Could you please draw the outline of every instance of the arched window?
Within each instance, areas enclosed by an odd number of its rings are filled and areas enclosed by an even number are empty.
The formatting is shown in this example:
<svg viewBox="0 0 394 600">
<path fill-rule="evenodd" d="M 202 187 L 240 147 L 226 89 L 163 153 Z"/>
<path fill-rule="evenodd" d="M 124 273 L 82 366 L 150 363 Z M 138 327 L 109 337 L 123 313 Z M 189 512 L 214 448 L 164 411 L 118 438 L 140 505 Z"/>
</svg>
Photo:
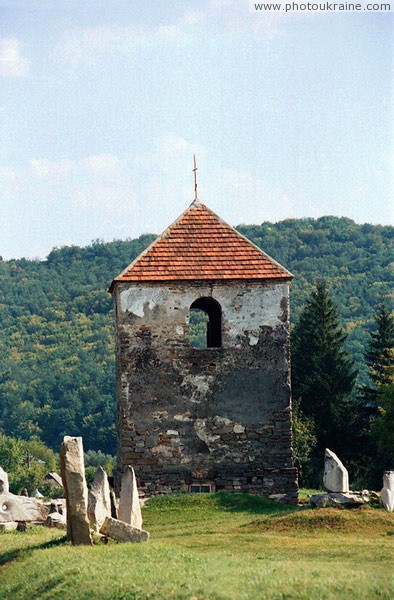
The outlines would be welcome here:
<svg viewBox="0 0 394 600">
<path fill-rule="evenodd" d="M 190 331 L 190 345 L 197 348 L 219 348 L 222 344 L 221 321 L 221 305 L 212 298 L 204 297 L 196 300 L 190 307 L 189 325 Z"/>
</svg>

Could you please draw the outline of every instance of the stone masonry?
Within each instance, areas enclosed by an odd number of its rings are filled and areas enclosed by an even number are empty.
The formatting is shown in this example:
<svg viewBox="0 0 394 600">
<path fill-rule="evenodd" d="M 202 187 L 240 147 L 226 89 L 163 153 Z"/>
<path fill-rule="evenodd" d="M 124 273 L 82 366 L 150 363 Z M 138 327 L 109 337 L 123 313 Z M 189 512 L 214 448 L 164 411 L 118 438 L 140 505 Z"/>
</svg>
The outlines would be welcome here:
<svg viewBox="0 0 394 600">
<path fill-rule="evenodd" d="M 111 289 L 115 301 L 118 415 L 119 470 L 123 471 L 129 464 L 134 467 L 140 490 L 148 495 L 179 490 L 191 490 L 193 485 L 209 486 L 212 491 L 223 490 L 257 493 L 288 503 L 297 503 L 297 476 L 292 460 L 289 325 L 289 286 L 290 277 L 251 279 L 140 281 L 115 280 Z M 198 349 L 191 346 L 189 338 L 189 317 L 191 304 L 200 298 L 216 300 L 221 312 L 221 346 Z"/>
</svg>

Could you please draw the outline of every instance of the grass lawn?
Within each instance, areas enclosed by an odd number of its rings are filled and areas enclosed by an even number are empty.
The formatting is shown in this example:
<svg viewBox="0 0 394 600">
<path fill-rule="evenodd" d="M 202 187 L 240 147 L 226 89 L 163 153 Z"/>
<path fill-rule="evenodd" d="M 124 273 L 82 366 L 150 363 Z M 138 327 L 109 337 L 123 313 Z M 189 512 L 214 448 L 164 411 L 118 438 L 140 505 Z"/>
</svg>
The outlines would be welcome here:
<svg viewBox="0 0 394 600">
<path fill-rule="evenodd" d="M 315 509 L 287 507 L 255 496 L 221 493 L 207 495 L 171 495 L 151 499 L 143 510 L 144 526 L 151 534 L 150 542 L 138 544 L 97 543 L 92 547 L 72 547 L 59 531 L 36 527 L 24 532 L 0 533 L 0 599 L 83 599 L 87 598 L 126 599 L 308 599 L 351 599 L 394 598 L 394 514 L 377 509 Z"/>
</svg>

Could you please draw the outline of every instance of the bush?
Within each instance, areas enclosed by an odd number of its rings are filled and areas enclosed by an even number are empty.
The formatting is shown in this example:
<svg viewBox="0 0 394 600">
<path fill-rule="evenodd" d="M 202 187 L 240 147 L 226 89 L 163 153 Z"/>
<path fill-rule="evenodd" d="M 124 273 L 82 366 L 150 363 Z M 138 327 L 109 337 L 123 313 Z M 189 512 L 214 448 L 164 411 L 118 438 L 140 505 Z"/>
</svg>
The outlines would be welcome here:
<svg viewBox="0 0 394 600">
<path fill-rule="evenodd" d="M 25 488 L 31 496 L 37 489 L 43 489 L 46 484 L 43 480 L 47 473 L 56 469 L 56 454 L 37 438 L 33 438 L 28 441 L 0 434 L 0 464 L 4 470 L 8 473 L 11 493 L 18 494 Z"/>
<path fill-rule="evenodd" d="M 114 471 L 116 467 L 116 457 L 109 454 L 106 454 L 99 450 L 97 451 L 93 450 L 89 450 L 84 454 L 85 468 L 90 467 L 95 467 L 102 466 L 105 470 L 109 476 L 112 476 Z"/>
</svg>

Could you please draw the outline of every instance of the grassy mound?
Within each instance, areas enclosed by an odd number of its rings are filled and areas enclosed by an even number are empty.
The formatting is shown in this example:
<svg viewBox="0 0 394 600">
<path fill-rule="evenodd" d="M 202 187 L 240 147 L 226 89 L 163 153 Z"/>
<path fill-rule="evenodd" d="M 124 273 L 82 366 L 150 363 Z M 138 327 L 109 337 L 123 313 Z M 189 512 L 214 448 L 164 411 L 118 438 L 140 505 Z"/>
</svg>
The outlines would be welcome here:
<svg viewBox="0 0 394 600">
<path fill-rule="evenodd" d="M 356 509 L 327 508 L 323 509 L 307 509 L 301 510 L 284 515 L 274 515 L 264 519 L 253 522 L 247 525 L 248 528 L 258 531 L 287 532 L 316 532 L 339 531 L 357 535 L 361 533 L 380 534 L 394 535 L 394 514 L 385 512 L 383 510 L 365 509 Z"/>
</svg>

